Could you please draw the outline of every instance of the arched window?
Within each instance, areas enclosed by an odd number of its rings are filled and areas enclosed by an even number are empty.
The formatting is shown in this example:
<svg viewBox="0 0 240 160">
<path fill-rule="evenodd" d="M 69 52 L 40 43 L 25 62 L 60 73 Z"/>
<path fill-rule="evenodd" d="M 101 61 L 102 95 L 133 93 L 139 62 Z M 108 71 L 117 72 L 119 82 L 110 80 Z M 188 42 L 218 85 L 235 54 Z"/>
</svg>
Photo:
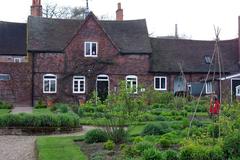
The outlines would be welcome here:
<svg viewBox="0 0 240 160">
<path fill-rule="evenodd" d="M 85 76 L 74 76 L 73 79 L 73 93 L 85 93 Z"/>
<path fill-rule="evenodd" d="M 57 93 L 57 76 L 53 74 L 45 74 L 43 77 L 43 93 Z"/>
<path fill-rule="evenodd" d="M 137 94 L 138 90 L 138 77 L 134 75 L 129 75 L 127 76 L 126 77 L 126 88 L 130 90 L 132 93 Z"/>
</svg>

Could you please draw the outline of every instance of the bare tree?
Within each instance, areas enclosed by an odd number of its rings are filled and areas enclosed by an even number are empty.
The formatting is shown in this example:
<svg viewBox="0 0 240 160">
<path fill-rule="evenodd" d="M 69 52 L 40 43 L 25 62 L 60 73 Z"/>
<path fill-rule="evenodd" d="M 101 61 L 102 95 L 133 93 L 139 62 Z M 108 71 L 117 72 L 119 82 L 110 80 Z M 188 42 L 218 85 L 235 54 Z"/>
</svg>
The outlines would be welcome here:
<svg viewBox="0 0 240 160">
<path fill-rule="evenodd" d="M 56 4 L 46 4 L 43 8 L 43 17 L 50 18 L 54 18 L 71 19 L 84 19 L 84 16 L 86 9 L 82 7 L 61 7 Z"/>
</svg>

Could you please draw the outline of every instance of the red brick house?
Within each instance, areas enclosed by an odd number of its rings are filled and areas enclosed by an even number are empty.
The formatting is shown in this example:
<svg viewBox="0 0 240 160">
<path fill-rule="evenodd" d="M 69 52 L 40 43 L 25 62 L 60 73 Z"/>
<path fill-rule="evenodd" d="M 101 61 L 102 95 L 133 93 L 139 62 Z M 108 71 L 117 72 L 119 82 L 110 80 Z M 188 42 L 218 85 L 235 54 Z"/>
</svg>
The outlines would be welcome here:
<svg viewBox="0 0 240 160">
<path fill-rule="evenodd" d="M 147 87 L 152 87 L 156 90 L 160 91 L 169 91 L 176 92 L 189 90 L 193 95 L 198 94 L 203 85 L 202 81 L 206 76 L 209 66 L 209 58 L 212 55 L 215 41 L 200 41 L 177 39 L 155 38 L 149 37 L 146 22 L 145 20 L 135 20 L 123 21 L 123 11 L 119 3 L 116 15 L 116 21 L 106 21 L 98 20 L 93 13 L 89 13 L 87 17 L 83 20 L 55 19 L 41 18 L 42 8 L 40 0 L 34 0 L 31 9 L 32 16 L 28 18 L 27 24 L 14 24 L 16 28 L 11 28 L 12 23 L 6 23 L 9 25 L 4 28 L 4 22 L 0 24 L 0 32 L 6 36 L 0 38 L 0 42 L 4 42 L 0 47 L 0 61 L 5 56 L 22 56 L 27 60 L 22 63 L 14 63 L 4 61 L 0 62 L 0 98 L 7 100 L 9 95 L 1 96 L 8 89 L 4 89 L 12 83 L 17 86 L 11 87 L 16 98 L 10 101 L 17 103 L 31 104 L 40 99 L 50 99 L 67 102 L 79 102 L 79 100 L 86 100 L 92 91 L 96 90 L 101 99 L 105 99 L 110 91 L 117 91 L 119 82 L 126 79 L 126 86 L 133 89 L 135 93 L 142 91 Z M 230 75 L 239 72 L 239 39 L 225 41 L 220 41 L 220 47 L 222 52 L 224 71 L 224 75 Z M 209 80 L 205 88 L 205 94 L 210 94 L 213 90 L 213 86 Z M 181 67 L 185 75 L 185 80 L 180 75 Z M 17 71 L 20 75 L 17 77 L 11 74 Z M 219 85 L 214 84 L 216 92 Z M 15 48 L 17 52 L 12 51 L 11 48 Z M 18 47 L 11 47 L 18 43 Z M 14 67 L 10 69 L 10 65 Z"/>
</svg>

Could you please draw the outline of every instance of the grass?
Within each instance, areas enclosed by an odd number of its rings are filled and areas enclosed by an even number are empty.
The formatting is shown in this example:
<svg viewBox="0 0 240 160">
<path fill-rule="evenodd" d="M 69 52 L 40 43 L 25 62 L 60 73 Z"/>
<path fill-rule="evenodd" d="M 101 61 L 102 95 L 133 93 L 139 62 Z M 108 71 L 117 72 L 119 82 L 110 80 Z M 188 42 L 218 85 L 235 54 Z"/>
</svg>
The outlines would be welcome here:
<svg viewBox="0 0 240 160">
<path fill-rule="evenodd" d="M 40 112 L 40 114 L 53 113 L 49 110 L 51 109 L 45 108 L 41 109 L 33 109 L 33 113 L 35 114 L 39 114 Z"/>
<path fill-rule="evenodd" d="M 40 160 L 87 160 L 87 157 L 81 152 L 79 147 L 74 143 L 74 139 L 78 138 L 80 137 L 38 137 L 36 142 L 37 146 L 38 155 L 37 159 Z"/>
<path fill-rule="evenodd" d="M 10 113 L 11 110 L 9 109 L 0 109 L 0 115 L 1 115 L 5 114 Z"/>
<path fill-rule="evenodd" d="M 142 132 L 145 126 L 146 125 L 133 125 L 135 126 L 130 126 L 128 131 L 129 131 L 130 136 L 139 136 Z"/>
</svg>

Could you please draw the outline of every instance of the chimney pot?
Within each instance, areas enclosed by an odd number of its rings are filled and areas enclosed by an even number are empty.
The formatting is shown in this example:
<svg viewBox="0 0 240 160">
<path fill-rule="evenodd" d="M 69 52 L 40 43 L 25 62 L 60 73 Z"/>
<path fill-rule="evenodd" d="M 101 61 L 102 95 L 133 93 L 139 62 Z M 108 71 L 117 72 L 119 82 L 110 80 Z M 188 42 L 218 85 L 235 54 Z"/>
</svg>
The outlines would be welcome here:
<svg viewBox="0 0 240 160">
<path fill-rule="evenodd" d="M 118 3 L 118 8 L 116 12 L 116 20 L 119 21 L 123 21 L 123 9 L 121 7 L 121 3 Z"/>
<path fill-rule="evenodd" d="M 32 0 L 31 12 L 31 16 L 42 16 L 42 9 L 41 0 Z"/>
</svg>

